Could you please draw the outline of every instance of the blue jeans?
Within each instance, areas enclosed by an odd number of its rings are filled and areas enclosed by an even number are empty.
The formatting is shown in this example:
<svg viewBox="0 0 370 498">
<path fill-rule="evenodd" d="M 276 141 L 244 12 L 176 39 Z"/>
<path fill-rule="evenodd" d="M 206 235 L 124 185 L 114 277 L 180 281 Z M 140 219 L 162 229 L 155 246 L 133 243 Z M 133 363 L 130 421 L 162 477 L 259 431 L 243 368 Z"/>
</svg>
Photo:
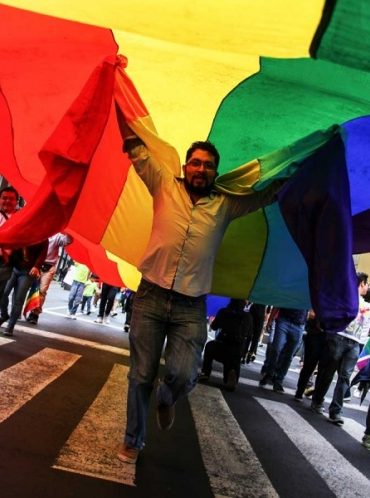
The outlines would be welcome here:
<svg viewBox="0 0 370 498">
<path fill-rule="evenodd" d="M 8 324 L 9 328 L 13 328 L 21 314 L 25 299 L 26 299 L 27 293 L 33 281 L 33 277 L 29 275 L 28 270 L 19 270 L 14 267 L 11 276 L 6 285 L 1 303 L 1 317 L 5 318 L 9 317 Z M 8 313 L 9 296 L 13 289 L 13 297 L 10 317 Z"/>
<path fill-rule="evenodd" d="M 85 304 L 86 305 L 87 311 L 87 313 L 90 313 L 91 311 L 91 305 L 92 297 L 94 296 L 83 296 L 82 298 L 81 311 L 83 312 L 85 308 Z"/>
<path fill-rule="evenodd" d="M 266 374 L 274 378 L 277 382 L 282 382 L 286 375 L 293 358 L 301 343 L 304 330 L 304 325 L 297 325 L 289 321 L 282 318 L 279 318 L 276 322 L 273 341 L 270 349 L 268 363 L 266 366 Z"/>
<path fill-rule="evenodd" d="M 315 391 L 312 398 L 313 402 L 320 405 L 324 402 L 324 399 L 336 371 L 338 371 L 338 379 L 334 391 L 332 401 L 329 407 L 329 415 L 340 414 L 342 409 L 344 396 L 350 384 L 350 377 L 356 364 L 359 355 L 360 347 L 359 343 L 336 334 L 332 335 L 327 335 L 326 343 L 322 359 L 319 363 L 318 373 L 315 385 Z"/>
<path fill-rule="evenodd" d="M 71 287 L 69 294 L 69 299 L 68 306 L 69 312 L 71 315 L 75 315 L 77 311 L 79 305 L 82 301 L 84 288 L 85 288 L 85 284 L 74 280 Z"/>
<path fill-rule="evenodd" d="M 125 443 L 132 447 L 140 448 L 144 447 L 146 431 L 146 422 L 149 400 L 158 371 L 162 350 L 167 338 L 164 354 L 165 366 L 163 379 L 157 390 L 157 405 L 163 405 L 172 406 L 180 396 L 186 395 L 193 389 L 196 383 L 198 366 L 207 335 L 205 297 L 201 296 L 196 298 L 183 295 L 142 280 L 135 296 L 129 337 L 130 341 L 130 354 L 131 364 L 128 377 L 129 381 L 127 408 L 127 425 L 125 435 Z"/>
</svg>

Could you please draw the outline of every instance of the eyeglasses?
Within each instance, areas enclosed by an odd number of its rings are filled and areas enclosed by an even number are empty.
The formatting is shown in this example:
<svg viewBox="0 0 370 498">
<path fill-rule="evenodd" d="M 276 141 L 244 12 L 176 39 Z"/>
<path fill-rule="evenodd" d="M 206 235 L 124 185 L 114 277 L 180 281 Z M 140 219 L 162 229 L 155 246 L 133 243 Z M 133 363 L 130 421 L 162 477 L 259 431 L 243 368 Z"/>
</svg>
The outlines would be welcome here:
<svg viewBox="0 0 370 498">
<path fill-rule="evenodd" d="M 192 159 L 186 163 L 186 166 L 189 166 L 193 168 L 201 168 L 202 166 L 203 165 L 206 170 L 211 171 L 216 171 L 217 167 L 213 162 L 209 161 L 203 161 L 199 159 L 193 158 L 195 159 Z"/>
</svg>

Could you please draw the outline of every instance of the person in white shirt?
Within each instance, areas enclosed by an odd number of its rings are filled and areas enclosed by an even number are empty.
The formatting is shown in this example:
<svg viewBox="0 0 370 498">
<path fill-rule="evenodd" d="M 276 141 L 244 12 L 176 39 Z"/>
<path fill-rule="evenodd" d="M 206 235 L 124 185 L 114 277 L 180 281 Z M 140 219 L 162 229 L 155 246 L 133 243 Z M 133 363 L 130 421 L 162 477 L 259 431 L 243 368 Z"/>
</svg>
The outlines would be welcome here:
<svg viewBox="0 0 370 498">
<path fill-rule="evenodd" d="M 334 334 L 327 334 L 325 349 L 318 365 L 318 372 L 315 384 L 315 390 L 312 399 L 311 408 L 318 413 L 322 413 L 324 399 L 336 371 L 338 372 L 338 377 L 331 403 L 329 407 L 329 421 L 337 425 L 343 425 L 344 421 L 341 415 L 344 397 L 350 385 L 350 378 L 356 364 L 361 348 L 367 340 L 369 334 L 370 324 L 370 304 L 365 301 L 363 297 L 367 293 L 369 286 L 367 273 L 359 272 L 357 275 L 357 279 L 359 294 L 359 310 L 356 318 L 349 324 L 345 330 Z"/>
<path fill-rule="evenodd" d="M 29 323 L 36 324 L 38 323 L 39 315 L 41 314 L 48 290 L 56 272 L 56 268 L 59 257 L 59 248 L 70 244 L 72 241 L 71 236 L 58 233 L 48 239 L 49 243 L 48 250 L 45 261 L 41 267 L 40 276 L 40 302 L 38 307 L 33 309 L 29 314 L 26 319 Z"/>
</svg>

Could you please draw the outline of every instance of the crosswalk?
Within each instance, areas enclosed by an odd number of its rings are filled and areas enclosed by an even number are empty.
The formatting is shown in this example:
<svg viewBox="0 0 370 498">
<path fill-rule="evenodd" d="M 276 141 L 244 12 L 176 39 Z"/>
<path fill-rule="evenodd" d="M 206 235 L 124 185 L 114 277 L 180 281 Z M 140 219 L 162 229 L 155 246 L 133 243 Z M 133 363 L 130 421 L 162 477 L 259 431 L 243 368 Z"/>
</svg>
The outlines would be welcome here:
<svg viewBox="0 0 370 498">
<path fill-rule="evenodd" d="M 218 498 L 261 497 L 271 498 L 280 496 L 275 484 L 239 422 L 222 391 L 216 387 L 207 385 L 198 385 L 188 399 L 199 449 L 212 494 Z M 122 436 L 126 421 L 125 405 L 124 400 L 127 395 L 127 365 L 113 362 L 104 384 L 56 455 L 52 467 L 57 472 L 71 473 L 116 483 L 131 487 L 135 487 L 137 468 L 133 465 L 125 465 L 116 458 L 117 445 Z M 337 449 L 333 440 L 328 440 L 322 432 L 299 413 L 284 397 L 269 399 L 265 390 L 260 390 L 261 395 L 256 395 L 256 381 L 243 378 L 241 383 L 246 395 L 257 404 L 276 429 L 274 433 L 276 437 L 285 437 L 312 467 L 334 496 L 363 498 L 370 495 L 369 474 L 365 474 Z M 18 361 L 0 371 L 0 424 L 9 419 L 24 406 L 55 381 L 63 376 L 82 359 L 82 355 L 63 350 L 63 342 L 54 348 L 49 346 L 53 335 L 46 335 L 48 346 Z M 361 447 L 359 442 L 363 434 L 363 425 L 347 416 L 343 429 L 353 440 L 358 442 L 358 451 L 370 463 L 370 453 Z M 8 348 L 16 339 L 0 338 L 0 349 Z M 125 359 L 126 354 L 118 350 L 106 351 L 102 348 L 98 354 L 113 352 Z M 29 334 L 32 329 L 20 325 L 17 331 Z M 84 342 L 83 346 L 100 349 L 97 344 Z M 69 346 L 77 344 L 77 340 L 64 338 Z M 280 456 L 274 455 L 272 447 L 271 458 L 279 460 Z M 215 379 L 221 375 L 215 372 Z"/>
</svg>

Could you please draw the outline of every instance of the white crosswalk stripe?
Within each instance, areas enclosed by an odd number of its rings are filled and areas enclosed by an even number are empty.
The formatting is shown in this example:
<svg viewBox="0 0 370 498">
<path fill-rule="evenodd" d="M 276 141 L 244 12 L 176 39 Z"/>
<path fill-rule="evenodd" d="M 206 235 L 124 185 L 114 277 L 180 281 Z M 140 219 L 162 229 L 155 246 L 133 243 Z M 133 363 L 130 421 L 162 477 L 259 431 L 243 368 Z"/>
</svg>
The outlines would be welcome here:
<svg viewBox="0 0 370 498">
<path fill-rule="evenodd" d="M 52 339 L 57 341 L 63 343 L 63 342 L 91 348 L 109 352 L 123 356 L 129 356 L 129 352 L 128 349 L 121 348 L 100 343 L 93 341 L 67 335 L 63 335 L 38 328 L 36 329 L 29 327 L 17 324 L 16 329 L 27 334 L 34 335 L 40 337 L 44 337 L 48 339 Z"/>
<path fill-rule="evenodd" d="M 135 466 L 122 463 L 116 456 L 119 441 L 122 437 L 126 420 L 124 399 L 127 395 L 127 376 L 128 368 L 122 365 L 115 364 L 108 379 L 90 407 L 62 449 L 55 464 L 54 468 L 109 480 L 134 486 Z"/>
<path fill-rule="evenodd" d="M 368 479 L 352 465 L 322 436 L 306 421 L 288 405 L 275 401 L 259 398 L 254 398 L 261 404 L 290 439 L 321 476 L 325 481 L 336 497 L 341 498 L 363 498 L 370 495 L 370 483 Z"/>
<path fill-rule="evenodd" d="M 263 469 L 251 446 L 237 423 L 220 391 L 203 385 L 198 385 L 189 397 L 190 404 L 192 411 L 201 448 L 202 456 L 210 481 L 213 493 L 217 496 L 232 497 L 252 496 L 257 497 L 274 497 L 278 496 Z"/>
<path fill-rule="evenodd" d="M 75 363 L 80 357 L 79 355 L 48 348 L 44 349 L 24 360 L 0 372 L 0 383 L 1 387 L 0 406 L 0 423 L 5 420 L 24 405 L 49 384 L 61 375 Z"/>
<path fill-rule="evenodd" d="M 189 401 L 202 457 L 212 492 L 216 498 L 241 498 L 246 496 L 276 498 L 278 493 L 231 410 L 221 390 L 210 386 L 199 384 L 189 397 Z M 115 363 L 103 386 L 66 442 L 60 449 L 53 466 L 55 470 L 73 473 L 131 486 L 135 486 L 136 466 L 122 464 L 116 455 L 126 422 L 125 402 L 128 386 L 127 375 L 129 367 Z M 276 435 L 285 434 L 331 490 L 337 498 L 352 498 L 370 496 L 370 481 L 335 448 L 335 443 L 330 442 L 296 411 L 302 404 L 292 407 L 285 403 L 295 391 L 287 388 L 288 394 L 281 396 L 281 401 L 269 400 L 258 396 L 254 398 L 271 417 L 271 424 L 276 425 Z M 2 391 L 0 398 L 0 423 L 8 418 L 76 363 L 80 355 L 45 347 L 37 353 L 0 372 Z M 332 429 L 346 432 L 359 443 L 363 434 L 364 426 L 346 416 L 344 427 Z M 255 394 L 258 381 L 240 378 L 240 389 L 251 389 Z M 98 344 L 91 342 L 81 344 L 78 338 L 75 343 L 92 349 L 101 350 Z M 0 347 L 14 343 L 14 338 L 0 338 Z M 124 350 L 117 348 L 103 352 L 127 355 Z M 212 375 L 222 383 L 222 375 L 217 371 Z M 366 451 L 358 444 L 360 450 L 367 457 Z M 47 339 L 53 339 L 53 335 L 46 334 Z M 73 343 L 72 338 L 67 337 L 68 343 Z M 268 396 L 269 389 L 262 392 Z"/>
</svg>

